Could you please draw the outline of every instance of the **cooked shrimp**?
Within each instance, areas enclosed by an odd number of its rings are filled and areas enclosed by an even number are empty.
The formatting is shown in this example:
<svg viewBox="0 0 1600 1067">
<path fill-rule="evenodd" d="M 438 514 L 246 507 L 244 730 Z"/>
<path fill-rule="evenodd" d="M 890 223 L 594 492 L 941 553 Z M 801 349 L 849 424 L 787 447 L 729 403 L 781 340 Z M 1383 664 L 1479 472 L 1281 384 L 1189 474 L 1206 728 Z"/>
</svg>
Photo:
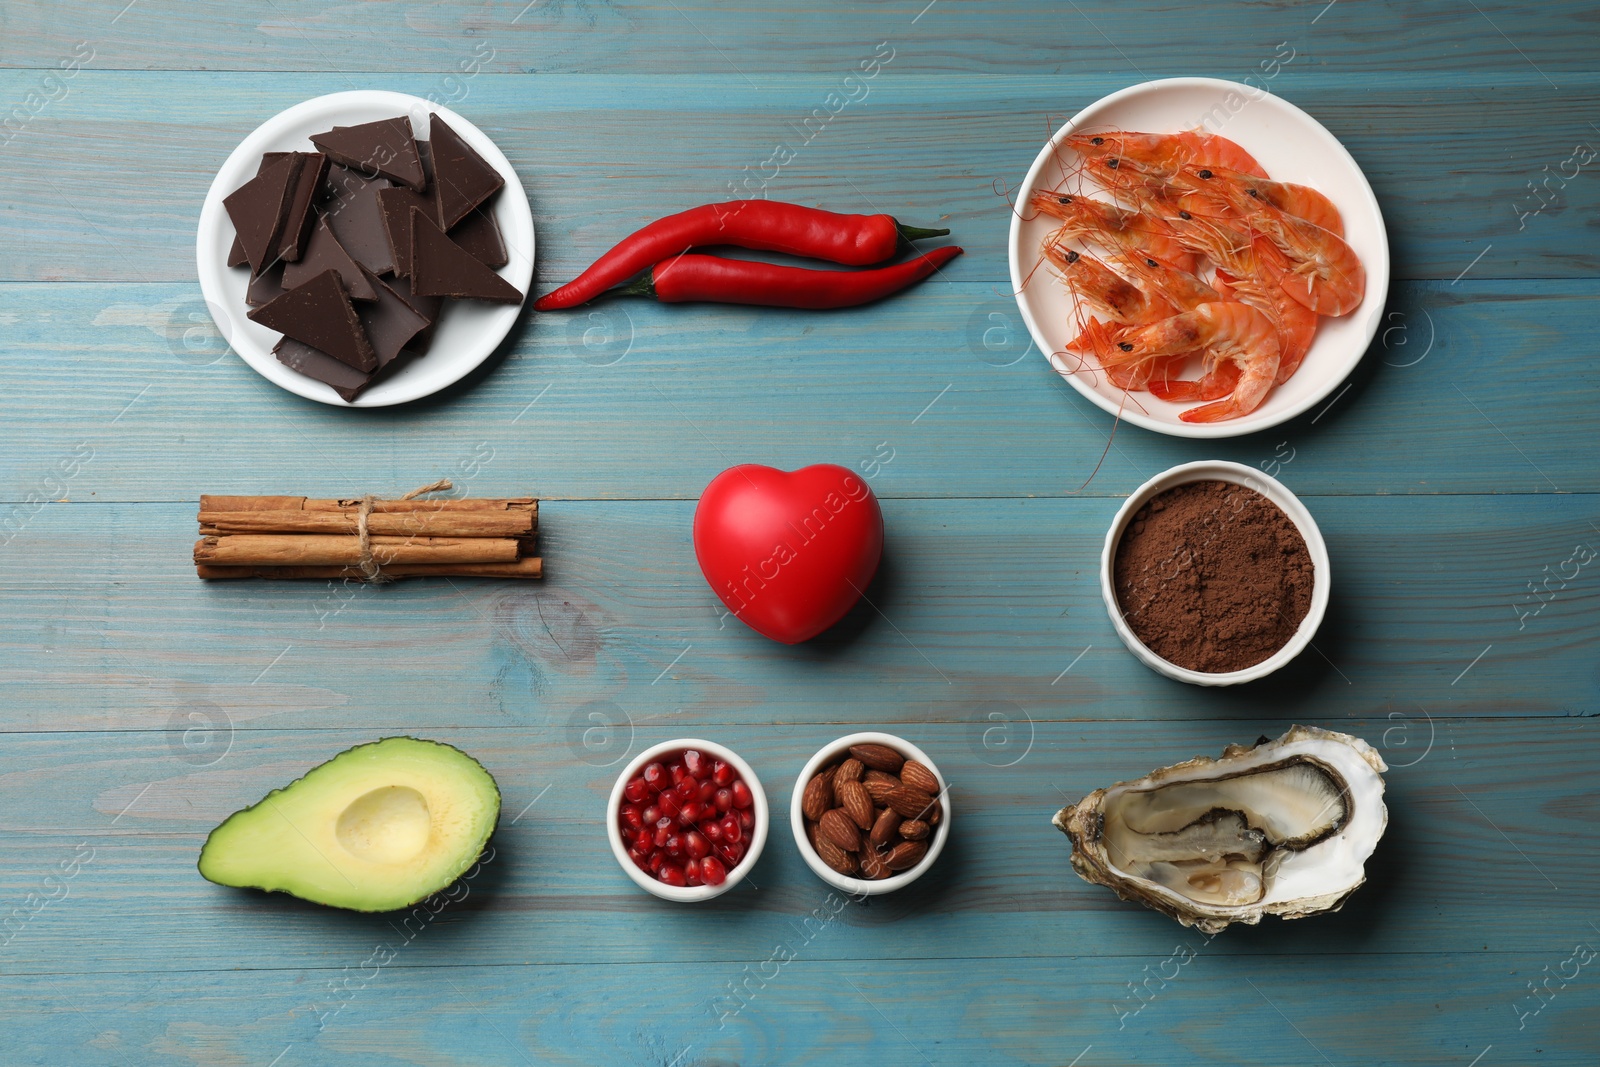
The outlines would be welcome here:
<svg viewBox="0 0 1600 1067">
<path fill-rule="evenodd" d="M 1057 239 L 1045 245 L 1046 255 L 1058 269 L 1067 285 L 1078 299 L 1117 325 L 1109 326 L 1096 318 L 1090 318 L 1076 337 L 1066 345 L 1066 350 L 1082 355 L 1093 355 L 1099 360 L 1113 384 L 1124 389 L 1144 389 L 1158 372 L 1164 378 L 1182 364 L 1183 358 L 1147 361 L 1132 365 L 1105 365 L 1118 337 L 1130 327 L 1147 324 L 1175 314 L 1178 309 L 1157 293 L 1144 290 L 1120 276 L 1094 257 L 1068 248 Z"/>
<path fill-rule="evenodd" d="M 1144 288 L 1161 296 L 1179 310 L 1190 310 L 1202 303 L 1215 302 L 1226 299 L 1220 292 L 1193 273 L 1156 257 L 1153 253 L 1143 250 L 1136 250 L 1113 255 L 1113 261 L 1127 274 L 1138 280 Z"/>
<path fill-rule="evenodd" d="M 1112 249 L 1128 249 L 1145 246 L 1160 256 L 1191 270 L 1198 265 L 1195 256 L 1174 240 L 1172 227 L 1160 217 L 1125 209 L 1110 203 L 1081 195 L 1051 192 L 1037 192 L 1029 200 L 1035 210 L 1061 220 L 1067 224 L 1058 231 L 1059 237 L 1086 238 Z"/>
<path fill-rule="evenodd" d="M 1224 167 L 1201 167 L 1191 163 L 1181 167 L 1171 180 L 1174 185 L 1192 192 L 1214 195 L 1224 204 L 1245 203 L 1240 196 L 1259 201 L 1315 224 L 1332 233 L 1344 237 L 1344 222 L 1333 202 L 1310 186 L 1271 181 Z"/>
<path fill-rule="evenodd" d="M 1132 159 L 1114 156 L 1099 156 L 1086 159 L 1081 170 L 1102 186 L 1144 209 L 1167 213 L 1182 209 L 1204 215 L 1232 216 L 1232 209 L 1217 197 L 1204 195 L 1174 181 L 1175 173 L 1169 169 L 1138 162 Z"/>
<path fill-rule="evenodd" d="M 1280 353 L 1276 329 L 1270 319 L 1259 310 L 1238 302 L 1212 302 L 1129 333 L 1117 345 L 1124 361 L 1135 362 L 1196 350 L 1203 352 L 1210 376 L 1218 363 L 1229 362 L 1237 367 L 1239 374 L 1227 398 L 1181 412 L 1179 418 L 1187 422 L 1212 422 L 1244 416 L 1259 406 L 1275 382 Z"/>
<path fill-rule="evenodd" d="M 1266 178 L 1266 173 L 1248 152 L 1230 139 L 1201 130 L 1170 134 L 1156 134 L 1132 132 L 1110 132 L 1099 134 L 1071 134 L 1063 141 L 1086 158 L 1105 157 L 1126 158 L 1173 173 L 1184 164 L 1219 166 Z"/>
<path fill-rule="evenodd" d="M 1223 185 L 1216 187 L 1238 213 L 1247 217 L 1252 228 L 1266 237 L 1289 261 L 1289 269 L 1280 284 L 1295 299 L 1319 314 L 1334 316 L 1346 314 L 1360 304 L 1365 292 L 1365 270 L 1353 249 L 1337 234 L 1263 200 L 1252 198 L 1246 188 Z M 1206 225 L 1217 228 L 1216 220 L 1205 220 Z M 1198 216 L 1191 216 L 1190 222 L 1199 221 Z"/>
</svg>

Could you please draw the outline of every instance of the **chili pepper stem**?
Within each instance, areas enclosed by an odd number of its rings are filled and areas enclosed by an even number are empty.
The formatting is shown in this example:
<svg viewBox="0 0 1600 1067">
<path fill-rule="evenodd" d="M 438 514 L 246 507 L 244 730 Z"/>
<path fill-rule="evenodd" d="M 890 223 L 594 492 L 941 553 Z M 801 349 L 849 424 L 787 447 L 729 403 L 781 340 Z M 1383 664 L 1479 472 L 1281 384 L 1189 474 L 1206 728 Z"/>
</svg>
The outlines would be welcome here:
<svg viewBox="0 0 1600 1067">
<path fill-rule="evenodd" d="M 655 299 L 657 295 L 656 288 L 651 273 L 648 272 L 633 282 L 625 286 L 612 290 L 613 295 L 631 297 L 640 297 Z"/>
<path fill-rule="evenodd" d="M 946 228 L 926 228 L 910 226 L 896 222 L 896 228 L 900 236 L 904 241 L 911 242 L 926 238 L 946 236 L 950 234 L 950 230 Z"/>
</svg>

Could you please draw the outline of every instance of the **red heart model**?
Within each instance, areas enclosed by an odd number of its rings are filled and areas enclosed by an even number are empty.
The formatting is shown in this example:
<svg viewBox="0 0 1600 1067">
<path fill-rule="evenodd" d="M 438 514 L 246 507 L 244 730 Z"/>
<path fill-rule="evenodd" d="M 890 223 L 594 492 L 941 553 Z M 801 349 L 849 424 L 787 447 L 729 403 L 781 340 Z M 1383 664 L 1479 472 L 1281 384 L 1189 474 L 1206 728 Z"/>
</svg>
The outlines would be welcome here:
<svg viewBox="0 0 1600 1067">
<path fill-rule="evenodd" d="M 864 481 L 848 469 L 826 463 L 787 473 L 764 465 L 741 464 L 719 474 L 702 493 L 694 518 L 693 537 L 697 560 L 712 589 L 736 617 L 766 637 L 788 644 L 800 643 L 831 627 L 849 611 L 873 578 L 882 554 L 883 524 L 880 505 Z"/>
</svg>

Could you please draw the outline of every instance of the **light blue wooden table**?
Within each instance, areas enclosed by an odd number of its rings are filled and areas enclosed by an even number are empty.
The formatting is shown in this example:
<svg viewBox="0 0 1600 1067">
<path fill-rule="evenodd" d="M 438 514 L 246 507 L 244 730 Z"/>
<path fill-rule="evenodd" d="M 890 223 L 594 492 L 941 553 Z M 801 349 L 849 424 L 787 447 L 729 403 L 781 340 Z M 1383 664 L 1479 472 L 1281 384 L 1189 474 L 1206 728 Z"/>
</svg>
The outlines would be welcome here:
<svg viewBox="0 0 1600 1067">
<path fill-rule="evenodd" d="M 1599 563 L 1573 569 L 1575 546 L 1600 547 L 1595 321 L 1600 284 L 1600 163 L 1575 164 L 1574 145 L 1600 145 L 1600 28 L 1590 3 L 978 3 L 440 2 L 179 4 L 171 0 L 5 0 L 0 18 L 0 522 L 0 1064 L 552 1064 L 1524 1065 L 1600 1063 Z M 245 132 L 299 99 L 358 86 L 435 95 L 493 135 L 519 170 L 538 218 L 541 292 L 646 218 L 727 195 L 883 41 L 893 60 L 764 190 L 771 197 L 949 225 L 969 253 L 913 294 L 869 309 L 821 315 L 638 304 L 528 318 L 499 362 L 448 393 L 401 409 L 353 413 L 301 401 L 253 374 L 215 335 L 193 274 L 193 228 L 210 176 Z M 1208 447 L 1124 428 L 1085 491 L 1112 425 L 1025 348 L 1004 265 L 1007 208 L 993 184 L 1018 182 L 1055 119 L 1136 80 L 1185 73 L 1242 79 L 1285 48 L 1294 54 L 1268 86 L 1322 119 L 1363 165 L 1385 209 L 1397 268 L 1384 332 L 1335 404 L 1276 431 Z M 1095 787 L 1294 723 L 1360 733 L 1388 758 L 1391 825 L 1361 889 L 1339 915 L 1202 936 L 1077 880 L 1050 814 Z M 858 725 L 900 731 L 930 751 L 952 781 L 957 833 L 935 870 L 909 890 L 806 926 L 828 892 L 798 860 L 783 816 L 751 881 L 708 907 L 671 906 L 640 893 L 615 866 L 599 826 L 603 799 L 626 752 L 695 733 L 733 745 L 756 766 L 781 812 L 803 759 Z M 1219 693 L 1163 681 L 1121 649 L 1098 597 L 1097 546 L 1121 496 L 1166 465 L 1212 455 L 1277 470 L 1320 521 L 1338 582 L 1317 649 L 1268 683 Z M 414 927 L 206 884 L 192 868 L 203 834 L 222 817 L 347 746 L 398 732 L 450 741 L 482 759 L 506 794 L 493 854 L 461 903 Z M 539 495 L 549 576 L 542 584 L 413 582 L 346 595 L 325 585 L 199 584 L 187 560 L 200 492 L 397 493 L 444 475 L 479 496 Z M 807 647 L 779 648 L 723 617 L 693 563 L 688 526 L 698 491 L 738 461 L 857 466 L 884 500 L 889 545 L 875 603 Z"/>
</svg>

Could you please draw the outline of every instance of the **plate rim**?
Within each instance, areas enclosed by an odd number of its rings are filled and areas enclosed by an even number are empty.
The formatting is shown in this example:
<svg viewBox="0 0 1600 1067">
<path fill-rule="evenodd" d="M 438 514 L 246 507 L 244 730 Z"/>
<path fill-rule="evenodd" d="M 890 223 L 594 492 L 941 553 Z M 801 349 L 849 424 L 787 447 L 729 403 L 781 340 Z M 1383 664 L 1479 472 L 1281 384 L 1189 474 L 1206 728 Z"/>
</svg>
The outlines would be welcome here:
<svg viewBox="0 0 1600 1067">
<path fill-rule="evenodd" d="M 301 397 L 339 408 L 377 408 L 409 403 L 449 388 L 481 366 L 499 347 L 519 321 L 531 290 L 537 242 L 531 207 L 519 175 L 494 140 L 455 110 L 414 95 L 391 90 L 356 88 L 305 99 L 270 116 L 247 134 L 217 168 L 202 204 L 195 237 L 198 281 L 210 316 L 231 351 L 269 382 Z M 524 298 L 499 325 L 489 327 L 478 342 L 450 354 L 459 361 L 439 380 L 384 394 L 383 383 L 349 403 L 326 384 L 285 368 L 270 352 L 245 351 L 235 340 L 222 281 L 230 268 L 207 253 L 219 233 L 233 228 L 221 201 L 235 190 L 223 187 L 224 175 L 235 169 L 236 161 L 261 154 L 283 129 L 310 113 L 375 105 L 391 106 L 409 117 L 417 111 L 438 113 L 469 142 L 506 181 L 497 201 L 496 216 L 503 204 L 519 229 L 525 226 L 528 235 L 526 252 L 505 238 L 510 259 L 501 276 L 521 290 Z"/>
<path fill-rule="evenodd" d="M 1077 371 L 1063 371 L 1051 357 L 1052 350 L 1024 298 L 1021 240 L 1024 220 L 1019 210 L 1013 209 L 1008 240 L 1008 262 L 1014 298 L 1031 337 L 1052 370 L 1081 395 L 1103 411 L 1143 429 L 1169 436 L 1197 439 L 1220 439 L 1243 436 L 1273 428 L 1304 414 L 1350 377 L 1370 348 L 1381 324 L 1390 279 L 1391 253 L 1381 206 L 1362 168 L 1339 139 L 1309 113 L 1283 96 L 1227 79 L 1189 76 L 1148 80 L 1130 85 L 1101 97 L 1075 112 L 1041 147 L 1017 192 L 1018 204 L 1030 195 L 1043 169 L 1055 158 L 1055 150 L 1062 139 L 1083 124 L 1086 115 L 1133 96 L 1170 88 L 1236 92 L 1254 103 L 1268 96 L 1345 161 L 1358 180 L 1357 187 L 1376 219 L 1381 255 L 1376 263 L 1366 263 L 1368 287 L 1362 303 L 1380 297 L 1366 314 L 1362 341 L 1343 361 L 1331 369 L 1326 389 L 1313 389 L 1305 398 L 1270 416 L 1213 423 L 1168 423 L 1151 418 L 1123 402 L 1119 404 L 1082 381 Z"/>
</svg>

